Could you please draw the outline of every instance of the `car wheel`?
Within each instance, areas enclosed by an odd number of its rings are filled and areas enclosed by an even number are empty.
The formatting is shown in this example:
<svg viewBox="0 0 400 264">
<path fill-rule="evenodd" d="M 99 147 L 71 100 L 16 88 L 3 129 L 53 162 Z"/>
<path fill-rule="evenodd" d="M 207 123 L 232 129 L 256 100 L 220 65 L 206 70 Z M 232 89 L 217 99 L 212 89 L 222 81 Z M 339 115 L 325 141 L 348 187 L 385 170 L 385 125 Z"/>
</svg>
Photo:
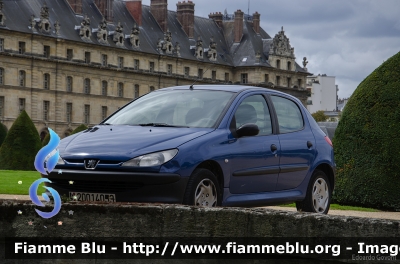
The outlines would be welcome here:
<svg viewBox="0 0 400 264">
<path fill-rule="evenodd" d="M 324 172 L 319 170 L 315 170 L 313 174 L 309 183 L 305 199 L 300 202 L 296 202 L 296 207 L 298 211 L 311 212 L 325 214 L 327 214 L 329 210 L 332 195 L 332 191 L 330 183 L 327 176 Z"/>
<path fill-rule="evenodd" d="M 188 182 L 185 193 L 184 197 L 183 204 L 199 206 L 211 207 L 215 207 L 221 204 L 221 193 L 217 179 L 211 171 L 207 169 L 196 169 L 191 176 Z"/>
</svg>

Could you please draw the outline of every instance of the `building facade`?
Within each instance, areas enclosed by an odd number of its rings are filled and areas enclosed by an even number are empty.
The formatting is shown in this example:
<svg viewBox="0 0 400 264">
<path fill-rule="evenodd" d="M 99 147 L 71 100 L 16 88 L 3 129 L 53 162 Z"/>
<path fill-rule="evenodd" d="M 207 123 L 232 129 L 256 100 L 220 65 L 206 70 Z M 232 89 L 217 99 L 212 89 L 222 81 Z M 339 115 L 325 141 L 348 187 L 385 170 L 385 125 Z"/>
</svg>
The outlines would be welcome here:
<svg viewBox="0 0 400 264">
<path fill-rule="evenodd" d="M 338 89 L 338 85 L 335 84 L 335 76 L 328 76 L 325 74 L 321 75 L 313 75 L 307 77 L 307 90 L 310 96 L 307 100 L 307 108 L 311 114 L 321 110 L 324 111 L 330 111 L 337 112 Z"/>
<path fill-rule="evenodd" d="M 62 0 L 44 1 L 40 0 L 0 1 L 0 121 L 9 128 L 22 110 L 26 110 L 43 138 L 49 126 L 62 137 L 66 136 L 81 123 L 91 126 L 100 122 L 123 105 L 144 94 L 164 87 L 191 84 L 195 81 L 200 84 L 245 84 L 275 89 L 292 94 L 305 103 L 307 99 L 306 82 L 307 73 L 305 57 L 301 68 L 295 61 L 294 49 L 282 29 L 272 39 L 260 26 L 260 14 L 246 15 L 240 10 L 228 16 L 218 12 L 210 14 L 208 18 L 194 16 L 194 2 L 178 2 L 176 11 L 167 11 L 167 0 L 151 0 L 150 6 L 142 5 L 141 0 Z"/>
</svg>

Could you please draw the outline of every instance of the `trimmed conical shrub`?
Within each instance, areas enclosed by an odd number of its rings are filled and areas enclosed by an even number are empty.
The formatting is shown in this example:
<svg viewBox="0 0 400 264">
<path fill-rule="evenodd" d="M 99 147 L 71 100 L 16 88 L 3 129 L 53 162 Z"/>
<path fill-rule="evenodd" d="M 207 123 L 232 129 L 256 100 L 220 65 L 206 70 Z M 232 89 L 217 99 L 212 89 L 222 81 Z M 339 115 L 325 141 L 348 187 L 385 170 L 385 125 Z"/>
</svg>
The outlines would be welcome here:
<svg viewBox="0 0 400 264">
<path fill-rule="evenodd" d="M 338 203 L 390 209 L 400 209 L 400 75 L 400 52 L 385 62 L 360 83 L 345 108 L 337 128 L 333 142 L 337 167 L 337 174 L 334 198 Z"/>
<path fill-rule="evenodd" d="M 0 146 L 1 146 L 7 134 L 8 129 L 7 128 L 3 123 L 0 123 Z"/>
<path fill-rule="evenodd" d="M 80 125 L 72 131 L 71 135 L 77 133 L 78 133 L 87 129 L 88 129 L 88 128 L 86 125 L 82 124 Z"/>
<path fill-rule="evenodd" d="M 32 121 L 26 112 L 22 111 L 11 127 L 0 149 L 0 169 L 7 170 L 35 170 L 34 163 L 35 157 L 42 146 L 38 132 Z"/>
</svg>

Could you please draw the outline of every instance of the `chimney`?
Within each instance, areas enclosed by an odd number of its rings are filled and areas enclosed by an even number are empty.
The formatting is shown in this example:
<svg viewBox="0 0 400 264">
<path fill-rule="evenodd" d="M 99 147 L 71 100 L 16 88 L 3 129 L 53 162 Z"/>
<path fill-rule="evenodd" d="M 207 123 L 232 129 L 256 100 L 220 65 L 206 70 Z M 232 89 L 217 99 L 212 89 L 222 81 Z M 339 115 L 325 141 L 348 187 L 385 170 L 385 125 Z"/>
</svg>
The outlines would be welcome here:
<svg viewBox="0 0 400 264">
<path fill-rule="evenodd" d="M 195 4 L 191 1 L 185 2 L 187 1 L 182 1 L 184 2 L 178 2 L 177 5 L 177 18 L 180 23 L 181 24 L 183 29 L 189 38 L 193 39 L 194 37 L 194 8 Z"/>
<path fill-rule="evenodd" d="M 253 25 L 254 31 L 258 34 L 260 34 L 260 14 L 257 12 L 256 11 L 253 15 Z"/>
<path fill-rule="evenodd" d="M 241 40 L 243 33 L 243 22 L 244 14 L 240 9 L 235 12 L 234 27 L 234 41 L 235 43 L 239 43 Z"/>
<path fill-rule="evenodd" d="M 166 32 L 168 28 L 167 17 L 168 19 L 167 0 L 151 0 L 150 7 L 150 11 L 153 16 L 163 31 Z"/>
<path fill-rule="evenodd" d="M 95 4 L 103 16 L 107 21 L 112 21 L 113 19 L 113 4 L 114 0 L 94 0 Z"/>
<path fill-rule="evenodd" d="M 125 0 L 126 7 L 129 12 L 139 27 L 140 26 L 142 25 L 142 0 L 127 0 L 126 2 Z"/>
<path fill-rule="evenodd" d="M 209 18 L 214 20 L 218 26 L 218 27 L 222 28 L 223 16 L 224 15 L 220 12 L 215 12 L 217 13 L 211 13 L 209 14 Z"/>
<path fill-rule="evenodd" d="M 66 1 L 68 2 L 72 9 L 76 14 L 82 14 L 82 0 L 70 0 Z"/>
</svg>

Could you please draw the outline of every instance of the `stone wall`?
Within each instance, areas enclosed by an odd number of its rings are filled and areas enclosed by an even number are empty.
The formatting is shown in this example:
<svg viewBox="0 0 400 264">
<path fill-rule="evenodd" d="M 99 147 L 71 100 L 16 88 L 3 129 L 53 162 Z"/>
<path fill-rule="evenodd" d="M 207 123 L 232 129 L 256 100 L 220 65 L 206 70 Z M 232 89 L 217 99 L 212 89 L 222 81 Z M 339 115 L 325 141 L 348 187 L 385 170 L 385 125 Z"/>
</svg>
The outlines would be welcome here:
<svg viewBox="0 0 400 264">
<path fill-rule="evenodd" d="M 340 216 L 320 215 L 304 213 L 277 211 L 261 208 L 246 209 L 242 208 L 199 208 L 180 205 L 124 203 L 112 204 L 71 204 L 66 203 L 62 205 L 60 213 L 51 219 L 43 219 L 36 214 L 35 207 L 30 201 L 18 202 L 7 200 L 0 200 L 0 237 L 83 237 L 87 238 L 106 237 L 226 237 L 234 238 L 247 237 L 400 237 L 399 221 L 383 220 Z M 22 214 L 17 214 L 18 210 L 22 210 Z M 58 225 L 58 221 L 62 221 L 62 225 Z M 73 216 L 68 212 L 73 210 Z M 33 224 L 29 225 L 30 220 Z"/>
</svg>

